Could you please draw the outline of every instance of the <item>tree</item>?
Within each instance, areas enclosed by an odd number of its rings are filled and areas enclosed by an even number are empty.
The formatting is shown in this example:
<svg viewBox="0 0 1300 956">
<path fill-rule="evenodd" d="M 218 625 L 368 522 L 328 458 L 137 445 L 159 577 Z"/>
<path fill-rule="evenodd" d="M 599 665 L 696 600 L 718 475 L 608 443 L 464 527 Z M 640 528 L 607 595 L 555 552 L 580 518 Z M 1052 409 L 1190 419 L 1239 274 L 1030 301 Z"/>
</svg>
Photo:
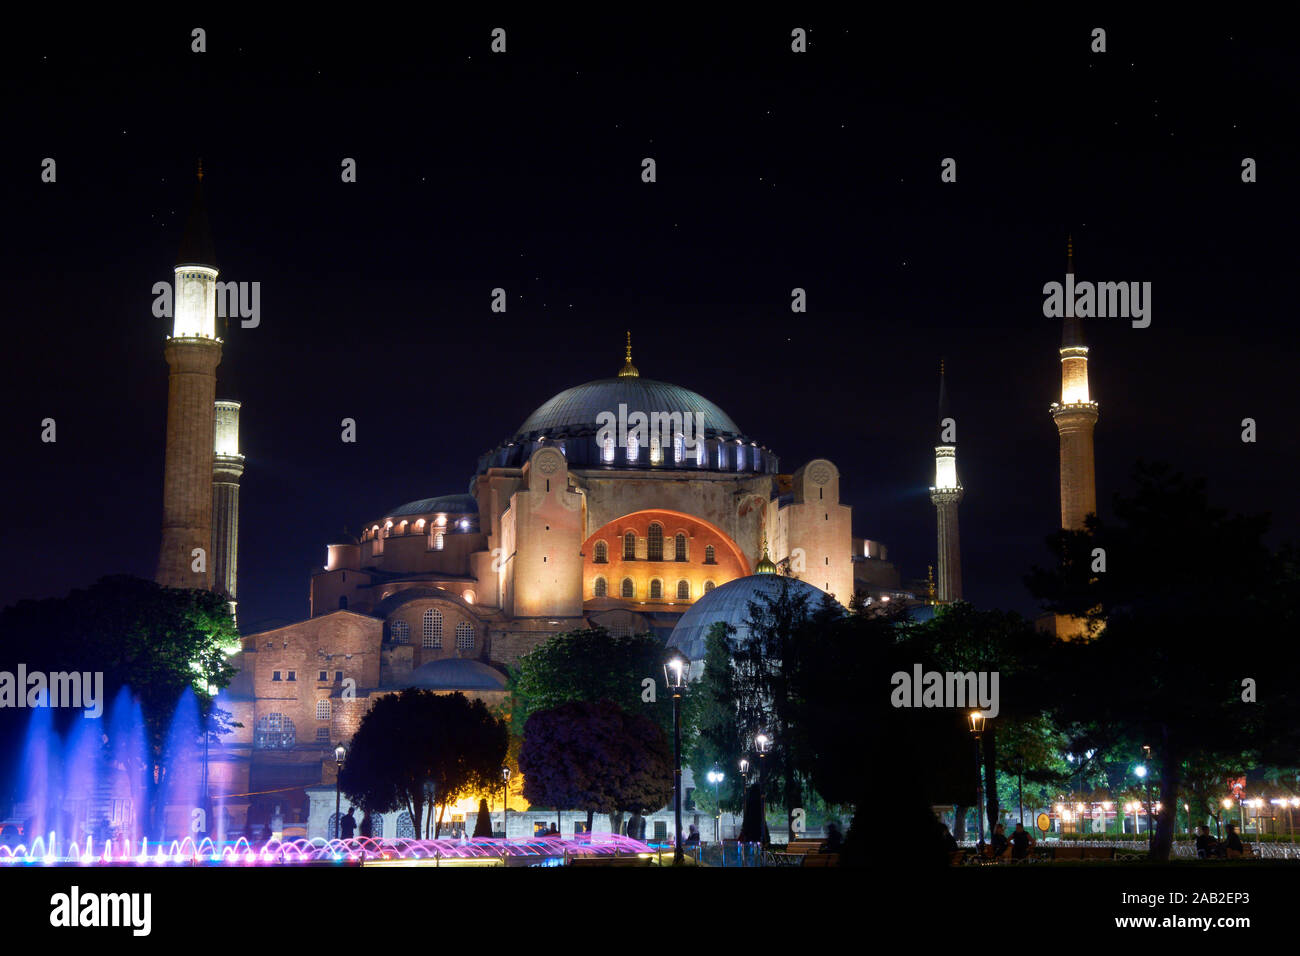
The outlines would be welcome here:
<svg viewBox="0 0 1300 956">
<path fill-rule="evenodd" d="M 1232 515 L 1209 504 L 1203 481 L 1188 479 L 1166 465 L 1137 463 L 1132 494 L 1115 496 L 1113 522 L 1090 516 L 1083 531 L 1062 531 L 1048 539 L 1059 560 L 1054 569 L 1033 569 L 1026 582 L 1050 611 L 1087 618 L 1094 637 L 1057 645 L 1053 713 L 1059 725 L 1083 725 L 1103 747 L 1134 741 L 1150 746 L 1159 777 L 1161 810 L 1152 855 L 1157 861 L 1169 859 L 1184 767 L 1227 759 L 1255 765 L 1292 763 L 1300 740 L 1300 698 L 1271 681 L 1253 662 L 1288 659 L 1290 636 L 1296 631 L 1299 587 L 1294 552 L 1271 553 L 1263 542 L 1268 517 Z M 1225 645 L 1248 638 L 1250 657 L 1224 656 Z"/>
<path fill-rule="evenodd" d="M 467 795 L 494 789 L 507 745 L 506 723 L 493 716 L 482 700 L 470 700 L 462 694 L 437 694 L 431 691 L 410 689 L 380 697 L 361 721 L 340 774 L 341 790 L 367 813 L 386 813 L 405 808 L 410 815 L 416 834 L 430 829 L 424 811 L 440 808 L 433 834 L 437 838 L 446 807 Z"/>
<path fill-rule="evenodd" d="M 573 701 L 610 701 L 630 714 L 643 714 L 655 721 L 668 736 L 672 734 L 672 705 L 668 694 L 661 694 L 665 652 L 662 641 L 652 634 L 617 636 L 598 626 L 557 634 L 523 657 L 511 671 L 508 686 L 511 693 L 511 728 L 516 740 L 521 737 L 530 714 Z M 691 737 L 691 696 L 684 697 L 682 713 L 684 737 Z M 615 811 L 610 823 L 615 831 L 622 828 L 622 808 Z"/>
<path fill-rule="evenodd" d="M 523 796 L 531 803 L 562 809 L 586 810 L 589 831 L 596 813 L 631 812 L 636 815 L 664 806 L 673 793 L 673 767 L 669 743 L 660 727 L 644 715 L 630 714 L 609 701 L 571 701 L 550 709 L 535 711 L 526 722 L 519 762 L 524 777 Z"/>
<path fill-rule="evenodd" d="M 474 838 L 485 837 L 491 837 L 493 834 L 489 808 L 488 803 L 486 798 L 481 797 L 473 835 Z"/>
</svg>

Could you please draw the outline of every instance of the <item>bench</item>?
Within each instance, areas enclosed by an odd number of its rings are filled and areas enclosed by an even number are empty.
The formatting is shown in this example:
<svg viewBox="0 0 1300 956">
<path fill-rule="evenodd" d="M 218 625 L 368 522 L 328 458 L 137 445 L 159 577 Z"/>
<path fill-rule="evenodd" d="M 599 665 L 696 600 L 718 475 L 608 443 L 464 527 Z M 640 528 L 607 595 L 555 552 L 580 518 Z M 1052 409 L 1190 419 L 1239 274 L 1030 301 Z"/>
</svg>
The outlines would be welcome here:
<svg viewBox="0 0 1300 956">
<path fill-rule="evenodd" d="M 814 853 L 803 856 L 801 866 L 804 867 L 828 867 L 838 865 L 839 853 Z"/>
<path fill-rule="evenodd" d="M 808 839 L 806 840 L 795 840 L 790 842 L 787 846 L 785 852 L 792 854 L 812 854 L 819 853 L 826 842 L 825 840 L 816 840 Z"/>
<path fill-rule="evenodd" d="M 1225 855 L 1227 859 L 1235 859 L 1250 858 L 1259 859 L 1258 855 L 1253 852 L 1252 845 L 1247 843 L 1243 843 L 1243 847 L 1241 851 L 1229 849 L 1225 849 Z"/>
</svg>

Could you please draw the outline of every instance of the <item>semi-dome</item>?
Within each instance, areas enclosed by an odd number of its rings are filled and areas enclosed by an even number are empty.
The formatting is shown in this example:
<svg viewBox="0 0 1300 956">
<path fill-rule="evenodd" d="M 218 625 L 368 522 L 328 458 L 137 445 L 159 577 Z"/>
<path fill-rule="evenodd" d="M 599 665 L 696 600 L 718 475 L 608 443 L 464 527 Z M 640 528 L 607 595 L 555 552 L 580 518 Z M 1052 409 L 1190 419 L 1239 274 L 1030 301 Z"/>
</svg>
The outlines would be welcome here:
<svg viewBox="0 0 1300 956">
<path fill-rule="evenodd" d="M 466 658 L 443 658 L 428 662 L 414 669 L 404 686 L 439 691 L 465 691 L 476 692 L 505 690 L 506 678 L 501 672 L 479 661 Z"/>
<path fill-rule="evenodd" d="M 799 579 L 771 573 L 762 573 L 732 580 L 705 594 L 684 613 L 671 633 L 668 644 L 677 648 L 692 661 L 704 660 L 706 652 L 706 638 L 713 625 L 721 621 L 736 628 L 734 640 L 743 643 L 749 640 L 749 604 L 763 597 L 774 600 L 779 596 L 783 587 L 788 587 L 793 596 L 807 596 L 809 610 L 815 610 L 827 593 Z"/>
</svg>

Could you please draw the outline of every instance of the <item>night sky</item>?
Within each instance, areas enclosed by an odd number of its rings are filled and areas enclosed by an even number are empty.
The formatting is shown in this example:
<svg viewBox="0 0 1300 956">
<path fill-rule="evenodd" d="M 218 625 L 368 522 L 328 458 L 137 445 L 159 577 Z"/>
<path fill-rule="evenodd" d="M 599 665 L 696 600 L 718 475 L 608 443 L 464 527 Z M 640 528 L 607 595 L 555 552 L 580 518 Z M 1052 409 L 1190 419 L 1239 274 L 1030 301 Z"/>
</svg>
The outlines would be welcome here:
<svg viewBox="0 0 1300 956">
<path fill-rule="evenodd" d="M 170 279 L 201 156 L 221 279 L 262 283 L 261 327 L 228 329 L 216 396 L 243 401 L 239 588 L 241 628 L 249 632 L 306 616 L 309 575 L 324 563 L 324 544 L 411 499 L 465 491 L 478 455 L 509 437 L 535 407 L 563 388 L 617 373 L 628 328 L 642 375 L 696 389 L 781 456 L 783 472 L 823 455 L 838 464 L 856 534 L 884 542 L 906 578 L 921 578 L 934 559 L 933 444 L 939 358 L 946 355 L 964 498 L 960 513 L 966 598 L 984 606 L 1036 611 L 1022 579 L 1058 523 L 1057 434 L 1047 406 L 1059 396 L 1059 324 L 1042 317 L 1043 283 L 1064 278 L 1066 235 L 1073 233 L 1079 279 L 1153 282 L 1152 326 L 1100 318 L 1084 325 L 1090 343 L 1099 502 L 1104 514 L 1141 456 L 1208 477 L 1212 499 L 1236 510 L 1274 512 L 1274 543 L 1293 537 L 1297 523 L 1294 356 L 1298 88 L 1293 44 L 1274 28 L 1136 26 L 1123 21 L 928 21 L 906 27 L 783 18 L 718 21 L 639 10 L 636 21 L 402 20 L 277 28 L 207 19 L 105 29 L 58 21 L 14 37 L 4 63 L 2 359 L 5 438 L 0 603 L 61 594 L 115 571 L 153 577 L 159 541 L 169 321 L 151 316 L 152 284 Z M 810 52 L 790 53 L 792 27 L 809 28 Z M 790 290 L 807 289 L 809 314 L 791 315 Z M 208 53 L 190 53 L 191 27 L 206 26 Z M 489 31 L 507 29 L 507 54 L 489 54 Z M 358 420 L 358 444 L 340 442 L 341 418 Z M 1108 53 L 1088 51 L 1094 26 L 1107 28 Z M 507 314 L 489 312 L 491 288 L 508 291 Z M 358 183 L 340 182 L 342 158 L 358 160 Z M 1258 183 L 1241 183 L 1241 160 L 1258 160 Z M 1240 441 L 1245 416 L 1258 419 L 1258 443 Z M 57 444 L 39 441 L 44 417 L 57 419 Z M 940 182 L 942 158 L 957 159 L 957 183 Z M 642 158 L 656 158 L 658 183 L 641 182 Z M 57 159 L 57 184 L 40 182 L 44 157 Z"/>
</svg>

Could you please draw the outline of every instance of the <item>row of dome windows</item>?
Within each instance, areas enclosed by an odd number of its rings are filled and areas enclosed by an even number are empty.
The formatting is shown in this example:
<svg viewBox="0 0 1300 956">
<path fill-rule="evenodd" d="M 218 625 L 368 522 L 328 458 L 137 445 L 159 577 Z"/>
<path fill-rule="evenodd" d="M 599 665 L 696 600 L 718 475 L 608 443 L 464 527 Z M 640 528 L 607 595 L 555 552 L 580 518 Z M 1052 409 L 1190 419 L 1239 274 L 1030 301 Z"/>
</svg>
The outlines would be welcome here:
<svg viewBox="0 0 1300 956">
<path fill-rule="evenodd" d="M 737 439 L 734 460 L 736 471 L 746 470 L 747 460 L 752 457 L 754 470 L 760 470 L 762 453 L 755 443 L 751 443 L 752 455 L 741 440 Z M 637 434 L 628 434 L 625 456 L 626 463 L 635 464 L 640 461 L 641 443 Z M 615 462 L 617 448 L 615 437 L 608 435 L 604 438 L 601 450 L 601 461 L 610 465 Z M 649 444 L 649 460 L 652 465 L 662 464 L 664 458 L 659 435 L 652 431 Z M 690 460 L 685 451 L 685 439 L 681 433 L 675 433 L 673 440 L 673 460 L 676 465 Z M 723 470 L 728 468 L 728 446 L 724 441 L 717 441 L 716 448 L 716 469 Z M 693 456 L 698 467 L 707 467 L 708 459 L 705 443 L 702 439 L 697 445 Z M 562 442 L 559 449 L 564 452 Z"/>
<path fill-rule="evenodd" d="M 363 534 L 363 540 L 377 541 L 376 548 L 382 551 L 382 541 L 386 538 L 397 536 L 404 536 L 412 533 L 425 534 L 426 519 L 421 518 L 413 522 L 403 520 L 395 524 L 392 520 L 387 521 L 382 530 L 377 524 Z M 443 550 L 446 532 L 438 529 L 445 528 L 447 520 L 445 515 L 439 515 L 435 522 L 431 523 L 428 532 L 432 550 Z M 472 530 L 473 523 L 469 517 L 463 517 L 454 522 L 453 531 L 468 532 Z"/>
<path fill-rule="evenodd" d="M 664 561 L 664 540 L 663 527 L 657 523 L 653 523 L 649 526 L 647 540 L 647 561 Z M 623 534 L 623 560 L 632 560 L 636 559 L 636 545 L 637 537 L 634 531 L 629 530 Z M 687 561 L 687 534 L 679 532 L 674 536 L 674 561 Z M 608 563 L 608 544 L 603 541 L 597 541 L 594 546 L 593 563 Z M 716 548 L 709 544 L 705 549 L 704 564 L 716 564 Z"/>
<path fill-rule="evenodd" d="M 440 649 L 443 645 L 443 615 L 437 608 L 425 609 L 422 619 L 422 647 L 428 649 Z M 463 650 L 472 650 L 475 646 L 475 635 L 473 626 L 465 622 L 460 622 L 455 629 L 456 648 Z M 404 621 L 393 621 L 389 627 L 393 642 L 397 644 L 410 644 L 410 625 Z"/>
<path fill-rule="evenodd" d="M 624 578 L 621 583 L 620 590 L 620 597 L 624 599 L 636 599 L 636 593 L 635 582 L 630 578 Z M 654 579 L 650 582 L 649 595 L 650 600 L 664 600 L 664 588 L 663 581 L 659 579 Z M 605 578 L 597 576 L 594 581 L 593 588 L 593 597 L 598 598 L 608 597 L 608 583 Z M 684 579 L 678 581 L 676 589 L 676 599 L 686 601 L 691 600 L 690 582 Z M 707 594 L 715 588 L 715 584 L 711 579 L 703 584 L 703 593 Z"/>
</svg>

